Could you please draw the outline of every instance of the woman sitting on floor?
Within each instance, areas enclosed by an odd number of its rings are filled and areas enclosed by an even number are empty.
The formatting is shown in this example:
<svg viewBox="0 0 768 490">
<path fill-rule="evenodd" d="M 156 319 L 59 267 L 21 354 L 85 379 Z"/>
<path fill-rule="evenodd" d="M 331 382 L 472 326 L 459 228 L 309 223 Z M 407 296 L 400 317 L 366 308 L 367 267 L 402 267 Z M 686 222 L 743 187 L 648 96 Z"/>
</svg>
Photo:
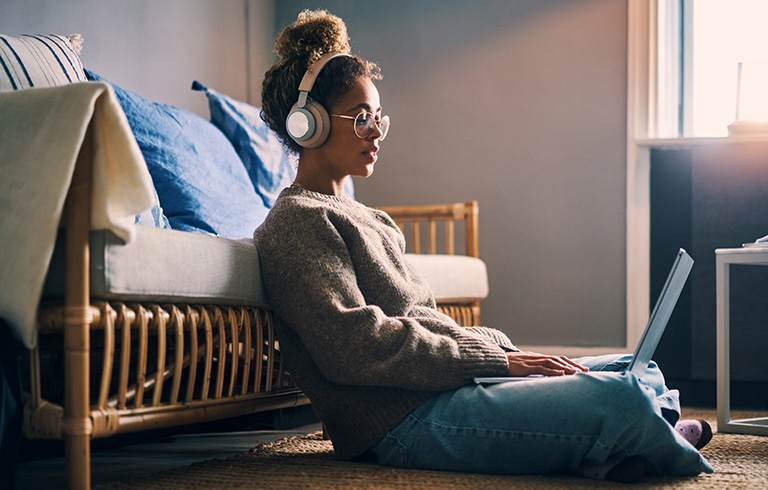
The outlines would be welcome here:
<svg viewBox="0 0 768 490">
<path fill-rule="evenodd" d="M 280 61 L 266 73 L 262 92 L 263 118 L 299 158 L 296 182 L 283 191 L 255 238 L 260 253 L 263 280 L 274 309 L 275 323 L 288 370 L 309 398 L 331 437 L 337 457 L 349 460 L 370 452 L 383 464 L 403 467 L 474 472 L 524 474 L 569 470 L 595 478 L 632 482 L 651 472 L 663 475 L 694 475 L 713 470 L 697 450 L 712 436 L 702 421 L 680 421 L 678 392 L 666 388 L 661 371 L 652 363 L 642 380 L 632 375 L 605 375 L 599 371 L 619 371 L 629 363 L 627 355 L 574 359 L 519 351 L 502 332 L 484 327 L 465 328 L 437 310 L 431 289 L 404 259 L 404 236 L 389 216 L 342 195 L 348 176 L 370 177 L 389 128 L 374 82 L 380 78 L 378 66 L 350 54 L 346 29 L 342 20 L 323 11 L 306 11 L 280 33 L 275 44 Z M 523 376 L 531 374 L 545 375 L 537 381 L 480 385 L 471 382 L 477 376 Z"/>
</svg>

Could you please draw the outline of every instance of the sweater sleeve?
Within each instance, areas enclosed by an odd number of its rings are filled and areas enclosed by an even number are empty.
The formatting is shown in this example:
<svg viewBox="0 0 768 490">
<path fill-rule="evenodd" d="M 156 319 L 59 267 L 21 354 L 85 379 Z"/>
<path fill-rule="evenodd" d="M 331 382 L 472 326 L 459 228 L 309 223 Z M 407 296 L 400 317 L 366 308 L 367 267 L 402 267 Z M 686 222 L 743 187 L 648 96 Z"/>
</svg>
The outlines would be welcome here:
<svg viewBox="0 0 768 490">
<path fill-rule="evenodd" d="M 396 264 L 366 258 L 388 254 L 386 250 L 377 249 L 379 241 L 362 238 L 353 241 L 339 232 L 338 217 L 315 211 L 311 216 L 285 213 L 279 223 L 267 221 L 256 233 L 265 287 L 275 312 L 300 341 L 324 377 L 338 384 L 399 387 L 404 389 L 438 391 L 463 385 L 476 376 L 500 376 L 508 373 L 504 344 L 496 336 L 460 327 L 448 318 L 437 315 L 389 315 L 380 304 L 369 302 L 360 285 L 366 283 L 366 291 L 372 290 L 372 279 L 379 279 L 380 290 L 398 292 L 387 295 L 392 304 L 409 301 L 407 288 L 398 289 L 389 282 L 407 281 L 407 267 L 399 271 Z M 358 277 L 364 272 L 373 277 Z M 361 253 L 360 247 L 372 249 Z"/>
<path fill-rule="evenodd" d="M 504 333 L 498 330 L 492 328 L 477 326 L 472 327 L 465 327 L 468 329 L 479 335 L 486 336 L 492 339 L 502 348 L 507 352 L 518 352 L 520 351 Z"/>
</svg>

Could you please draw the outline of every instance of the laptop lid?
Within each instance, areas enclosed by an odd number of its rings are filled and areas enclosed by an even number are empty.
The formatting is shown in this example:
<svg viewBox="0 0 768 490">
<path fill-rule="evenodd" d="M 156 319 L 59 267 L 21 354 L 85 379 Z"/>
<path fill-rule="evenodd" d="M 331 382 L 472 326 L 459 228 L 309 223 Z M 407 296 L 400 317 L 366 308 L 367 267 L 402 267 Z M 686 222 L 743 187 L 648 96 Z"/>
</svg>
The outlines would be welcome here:
<svg viewBox="0 0 768 490">
<path fill-rule="evenodd" d="M 649 320 L 631 361 L 626 371 L 640 377 L 644 374 L 660 340 L 692 268 L 694 261 L 684 249 L 680 249 L 670 271 L 654 308 L 651 313 Z"/>
</svg>

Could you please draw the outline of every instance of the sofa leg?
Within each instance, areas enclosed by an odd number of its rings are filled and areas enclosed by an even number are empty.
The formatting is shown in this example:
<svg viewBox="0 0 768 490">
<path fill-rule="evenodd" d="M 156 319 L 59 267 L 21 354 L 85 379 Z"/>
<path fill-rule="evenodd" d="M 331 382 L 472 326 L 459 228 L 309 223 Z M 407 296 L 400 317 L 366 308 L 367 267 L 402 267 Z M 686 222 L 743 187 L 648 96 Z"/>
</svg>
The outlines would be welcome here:
<svg viewBox="0 0 768 490">
<path fill-rule="evenodd" d="M 71 349 L 73 340 L 67 339 L 69 332 L 65 332 L 65 344 L 68 344 L 65 356 L 66 385 L 66 389 L 65 409 L 63 425 L 65 448 L 67 489 L 89 490 L 91 486 L 90 455 L 90 442 L 92 427 L 89 410 L 88 369 L 88 339 L 86 322 L 84 339 L 85 345 L 80 342 L 73 341 L 80 344 L 80 349 Z M 70 328 L 75 325 L 68 325 L 73 337 L 78 328 Z"/>
<path fill-rule="evenodd" d="M 91 487 L 90 448 L 90 436 L 67 434 L 65 437 L 66 473 L 67 489 L 80 489 L 89 490 Z"/>
<path fill-rule="evenodd" d="M 65 398 L 63 427 L 65 447 L 67 489 L 87 490 L 91 489 L 90 452 L 90 441 L 93 430 L 89 404 L 89 339 L 90 313 L 88 309 L 68 308 L 65 314 L 69 321 L 65 323 Z"/>
</svg>

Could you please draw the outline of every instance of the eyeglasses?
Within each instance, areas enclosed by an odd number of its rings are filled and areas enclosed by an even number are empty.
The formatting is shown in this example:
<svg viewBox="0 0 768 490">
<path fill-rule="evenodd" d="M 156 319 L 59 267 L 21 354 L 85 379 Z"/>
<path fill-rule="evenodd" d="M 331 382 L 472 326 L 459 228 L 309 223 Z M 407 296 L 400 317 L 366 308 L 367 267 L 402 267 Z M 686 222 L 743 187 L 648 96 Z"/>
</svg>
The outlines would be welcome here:
<svg viewBox="0 0 768 490">
<path fill-rule="evenodd" d="M 368 112 L 363 109 L 357 116 L 353 116 L 333 114 L 329 115 L 332 117 L 354 120 L 354 131 L 357 136 L 362 139 L 369 137 L 373 130 L 375 125 L 381 133 L 379 140 L 383 141 L 387 135 L 390 125 L 390 119 L 388 115 L 385 115 L 378 120 L 376 120 L 374 114 Z"/>
</svg>

